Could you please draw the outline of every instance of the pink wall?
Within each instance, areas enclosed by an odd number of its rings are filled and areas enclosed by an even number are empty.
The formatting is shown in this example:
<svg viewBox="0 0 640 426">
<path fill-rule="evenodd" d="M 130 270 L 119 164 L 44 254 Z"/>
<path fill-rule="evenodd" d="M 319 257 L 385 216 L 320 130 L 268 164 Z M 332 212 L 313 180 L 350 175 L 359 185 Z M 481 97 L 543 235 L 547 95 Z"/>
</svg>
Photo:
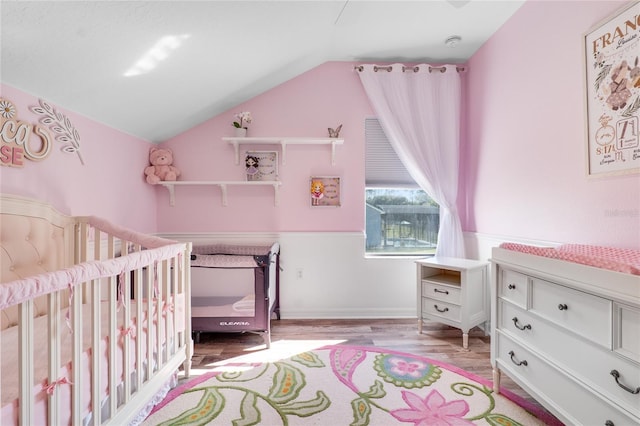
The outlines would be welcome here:
<svg viewBox="0 0 640 426">
<path fill-rule="evenodd" d="M 340 135 L 346 142 L 336 148 L 336 164 L 331 166 L 329 146 L 287 146 L 286 165 L 279 165 L 279 175 L 282 182 L 279 207 L 275 207 L 272 188 L 229 187 L 228 206 L 222 207 L 219 188 L 209 187 L 177 187 L 176 192 L 176 205 L 170 208 L 166 189 L 158 188 L 158 226 L 162 232 L 249 231 L 277 232 L 282 231 L 364 231 L 364 118 L 374 115 L 351 62 L 329 62 L 313 69 L 166 142 L 163 146 L 174 150 L 175 165 L 182 170 L 181 180 L 245 180 L 244 164 L 235 165 L 233 147 L 220 138 L 233 135 L 232 121 L 235 112 L 250 111 L 253 117 L 248 136 L 291 137 L 328 137 L 327 128 L 343 124 Z M 324 176 L 340 176 L 342 180 L 342 207 L 310 207 L 309 180 L 311 175 Z M 249 146 L 243 145 L 240 151 L 242 160 L 247 149 L 280 151 L 277 146 Z"/>
<path fill-rule="evenodd" d="M 462 212 L 463 226 L 467 231 L 561 242 L 601 244 L 623 247 L 640 247 L 640 174 L 589 179 L 586 174 L 585 127 L 582 36 L 591 27 L 621 7 L 626 2 L 604 1 L 567 1 L 555 2 L 530 0 L 474 55 L 469 64 L 466 112 L 468 123 L 463 151 L 465 167 L 464 181 L 466 198 Z"/>
<path fill-rule="evenodd" d="M 337 148 L 336 164 L 331 166 L 329 146 L 288 146 L 286 166 L 280 165 L 280 207 L 275 207 L 271 188 L 229 187 L 227 208 L 221 205 L 220 189 L 209 187 L 177 187 L 175 207 L 169 206 L 167 189 L 150 187 L 141 179 L 150 144 L 65 110 L 80 133 L 85 166 L 81 165 L 75 155 L 61 153 L 58 145 L 47 160 L 17 169 L 0 166 L 0 190 L 50 201 L 71 214 L 98 214 L 110 220 L 142 231 L 199 232 L 363 231 L 364 227 L 364 118 L 374 115 L 351 62 L 329 62 L 317 67 L 164 143 L 175 152 L 175 165 L 183 171 L 182 180 L 244 180 L 244 165 L 234 163 L 233 148 L 220 137 L 233 135 L 233 113 L 249 110 L 254 117 L 249 136 L 279 136 L 326 137 L 328 128 L 342 123 L 345 143 Z M 585 151 L 582 38 L 585 31 L 626 2 L 552 2 L 529 0 L 471 59 L 464 83 L 465 91 L 460 208 L 464 230 L 519 238 L 638 247 L 640 239 L 640 175 L 588 179 L 585 170 Z M 312 175 L 342 177 L 342 208 L 310 208 L 307 182 Z M 38 99 L 3 84 L 1 95 L 16 104 L 19 118 L 36 124 L 38 117 L 28 110 Z M 255 146 L 255 150 L 277 150 L 269 146 Z"/>
<path fill-rule="evenodd" d="M 80 149 L 85 165 L 82 165 L 75 153 L 63 153 L 60 149 L 63 145 L 55 140 L 51 154 L 44 160 L 37 162 L 25 160 L 22 168 L 0 166 L 0 192 L 34 198 L 48 202 L 64 213 L 74 215 L 97 215 L 120 225 L 143 232 L 152 232 L 156 230 L 156 198 L 154 190 L 143 180 L 143 171 L 147 164 L 150 143 L 120 132 L 75 113 L 63 109 L 45 99 L 49 104 L 68 117 L 80 136 Z M 1 97 L 12 102 L 18 113 L 13 117 L 36 126 L 41 116 L 30 111 L 29 107 L 38 105 L 38 98 L 4 84 L 1 87 Z"/>
</svg>

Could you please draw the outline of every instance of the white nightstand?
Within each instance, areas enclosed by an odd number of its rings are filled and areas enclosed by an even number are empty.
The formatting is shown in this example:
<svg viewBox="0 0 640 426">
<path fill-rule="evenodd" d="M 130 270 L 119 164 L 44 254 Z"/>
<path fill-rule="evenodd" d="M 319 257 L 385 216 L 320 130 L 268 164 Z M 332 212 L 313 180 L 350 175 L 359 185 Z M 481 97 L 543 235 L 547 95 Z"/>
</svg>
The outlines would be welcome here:
<svg viewBox="0 0 640 426">
<path fill-rule="evenodd" d="M 418 332 L 422 333 L 423 321 L 430 320 L 440 322 L 461 329 L 463 333 L 463 348 L 468 348 L 468 330 L 484 322 L 485 333 L 488 332 L 486 323 L 489 317 L 487 285 L 488 273 L 488 262 L 456 258 L 433 257 L 416 261 L 417 267 L 417 298 Z"/>
</svg>

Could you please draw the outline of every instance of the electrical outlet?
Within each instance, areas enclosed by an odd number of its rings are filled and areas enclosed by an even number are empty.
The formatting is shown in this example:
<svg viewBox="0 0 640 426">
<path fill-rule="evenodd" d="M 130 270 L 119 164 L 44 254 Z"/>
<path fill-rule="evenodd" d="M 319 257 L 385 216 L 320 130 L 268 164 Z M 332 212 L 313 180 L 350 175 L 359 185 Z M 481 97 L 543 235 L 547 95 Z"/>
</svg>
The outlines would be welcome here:
<svg viewBox="0 0 640 426">
<path fill-rule="evenodd" d="M 297 268 L 296 271 L 296 277 L 298 280 L 302 280 L 303 278 L 303 268 Z"/>
</svg>

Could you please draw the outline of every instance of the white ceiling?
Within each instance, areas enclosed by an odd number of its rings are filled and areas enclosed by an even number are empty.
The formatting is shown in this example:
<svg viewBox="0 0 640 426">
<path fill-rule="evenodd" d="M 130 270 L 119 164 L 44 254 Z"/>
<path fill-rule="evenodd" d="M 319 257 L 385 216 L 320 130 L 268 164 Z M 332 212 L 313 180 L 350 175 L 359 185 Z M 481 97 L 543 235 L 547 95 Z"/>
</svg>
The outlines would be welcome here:
<svg viewBox="0 0 640 426">
<path fill-rule="evenodd" d="M 2 82 L 135 136 L 154 142 L 161 142 L 229 109 L 326 61 L 464 63 L 525 1 L 491 1 L 487 0 L 373 1 L 354 0 L 288 1 L 28 1 L 1 0 L 1 46 L 0 78 Z M 183 43 L 148 73 L 132 76 L 124 76 L 157 41 L 167 36 L 179 37 Z M 445 47 L 444 40 L 451 35 L 460 35 L 463 41 L 455 48 Z"/>
</svg>

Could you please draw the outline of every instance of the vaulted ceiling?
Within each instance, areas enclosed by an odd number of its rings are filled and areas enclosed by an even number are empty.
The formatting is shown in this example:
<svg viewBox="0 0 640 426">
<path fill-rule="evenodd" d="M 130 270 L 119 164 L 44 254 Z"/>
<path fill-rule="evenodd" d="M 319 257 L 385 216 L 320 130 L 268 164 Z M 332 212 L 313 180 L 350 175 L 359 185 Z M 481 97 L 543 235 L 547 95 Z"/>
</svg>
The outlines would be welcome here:
<svg viewBox="0 0 640 426">
<path fill-rule="evenodd" d="M 315 1 L 21 1 L 2 0 L 0 4 L 1 43 L 0 76 L 2 82 L 127 133 L 154 142 L 161 142 L 327 61 L 464 63 L 525 1 L 453 0 L 406 1 L 323 0 Z M 445 40 L 455 34 L 462 40 L 453 48 L 446 45 Z"/>
</svg>

